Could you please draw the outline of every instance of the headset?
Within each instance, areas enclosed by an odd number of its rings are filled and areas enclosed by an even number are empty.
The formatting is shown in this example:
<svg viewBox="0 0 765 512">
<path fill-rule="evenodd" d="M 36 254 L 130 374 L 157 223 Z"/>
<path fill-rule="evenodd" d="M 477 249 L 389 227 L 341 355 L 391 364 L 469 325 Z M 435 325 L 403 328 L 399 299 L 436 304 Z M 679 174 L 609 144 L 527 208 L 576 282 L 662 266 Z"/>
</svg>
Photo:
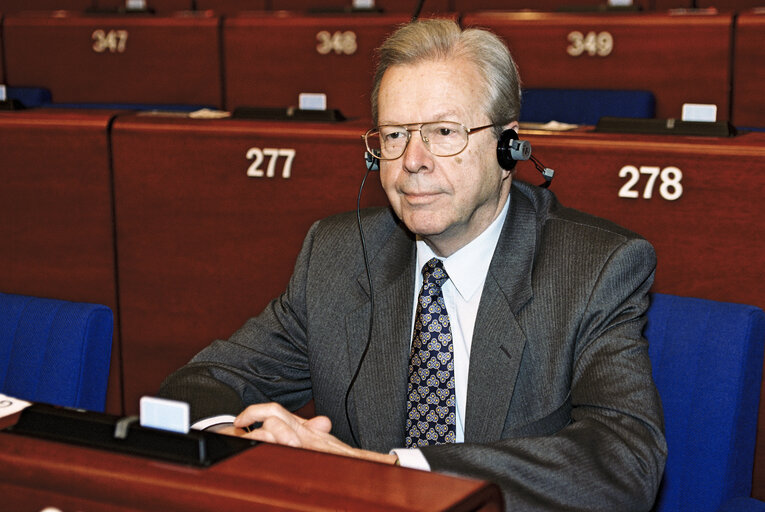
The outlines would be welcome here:
<svg viewBox="0 0 765 512">
<path fill-rule="evenodd" d="M 515 168 L 517 161 L 526 160 L 530 160 L 542 175 L 545 180 L 540 186 L 545 188 L 549 187 L 554 176 L 554 170 L 543 165 L 537 158 L 532 155 L 532 148 L 530 142 L 524 140 L 520 140 L 517 132 L 512 129 L 507 129 L 502 132 L 498 140 L 497 149 L 497 159 L 500 167 L 506 170 L 512 170 Z M 378 172 L 380 169 L 379 150 L 375 150 L 375 154 L 371 154 L 368 150 L 364 155 L 366 168 L 368 172 Z"/>
</svg>

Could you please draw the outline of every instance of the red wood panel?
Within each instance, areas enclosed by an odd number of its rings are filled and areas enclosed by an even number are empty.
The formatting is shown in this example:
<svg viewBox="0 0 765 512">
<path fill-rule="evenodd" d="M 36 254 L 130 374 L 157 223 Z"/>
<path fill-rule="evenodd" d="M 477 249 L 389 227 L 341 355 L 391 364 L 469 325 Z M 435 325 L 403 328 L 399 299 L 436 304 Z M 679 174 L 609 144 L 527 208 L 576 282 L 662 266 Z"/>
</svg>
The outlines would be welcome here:
<svg viewBox="0 0 765 512">
<path fill-rule="evenodd" d="M 124 379 L 127 411 L 136 411 L 141 394 L 155 394 L 163 378 L 216 338 L 226 338 L 284 290 L 305 234 L 314 221 L 333 213 L 354 210 L 364 169 L 362 133 L 368 128 L 365 124 L 341 125 L 261 122 L 236 120 L 199 120 L 138 116 L 117 119 L 113 131 L 113 142 L 123 343 Z M 387 204 L 375 173 L 365 187 L 365 204 Z M 283 177 L 289 160 L 289 178 Z M 273 177 L 267 177 L 272 164 Z M 257 163 L 258 152 L 264 159 Z"/>
<path fill-rule="evenodd" d="M 169 14 L 175 12 L 187 10 L 191 9 L 193 0 L 146 0 L 146 8 L 158 14 Z M 126 5 L 126 0 L 95 0 L 96 8 L 107 10 L 120 9 L 124 9 Z"/>
<path fill-rule="evenodd" d="M 259 11 L 266 10 L 269 4 L 269 0 L 196 0 L 197 9 L 210 9 L 219 14 L 232 16 L 242 12 L 253 11 Z"/>
<path fill-rule="evenodd" d="M 4 59 L 3 36 L 3 30 L 2 26 L 4 18 L 4 13 L 0 9 L 0 84 L 5 84 L 5 72 Z"/>
<path fill-rule="evenodd" d="M 516 10 L 559 11 L 571 11 L 575 10 L 584 11 L 588 9 L 594 10 L 607 9 L 608 0 L 541 0 L 533 2 L 529 0 L 452 0 L 454 10 L 458 12 L 473 12 L 487 10 L 507 11 Z M 633 0 L 632 5 L 637 9 L 646 11 L 685 8 L 689 9 L 693 7 L 694 0 Z M 616 8 L 611 11 L 616 13 Z"/>
<path fill-rule="evenodd" d="M 352 9 L 355 2 L 352 0 L 324 0 L 320 1 L 312 0 L 270 0 L 270 6 L 272 10 L 316 11 L 321 10 L 329 11 L 348 10 Z M 402 13 L 413 14 L 417 3 L 416 1 L 406 0 L 373 0 L 374 8 L 386 13 Z M 452 11 L 450 4 L 452 0 L 425 0 L 422 9 L 422 13 L 445 12 Z"/>
<path fill-rule="evenodd" d="M 319 10 L 334 11 L 352 8 L 352 0 L 270 0 L 270 8 L 274 10 L 285 10 L 300 11 Z"/>
<path fill-rule="evenodd" d="M 387 13 L 400 13 L 413 14 L 417 3 L 410 0 L 375 0 L 375 6 Z M 436 13 L 447 13 L 456 12 L 452 4 L 452 0 L 425 0 L 420 14 L 426 15 Z"/>
<path fill-rule="evenodd" d="M 483 481 L 461 478 L 275 445 L 261 444 L 207 468 L 197 468 L 36 439 L 0 432 L 0 490 L 3 494 L 3 510 L 36 511 L 55 506 L 65 510 L 124 512 L 129 510 L 206 512 L 223 510 L 316 511 L 344 510 L 353 511 L 403 511 L 407 510 L 474 511 L 499 512 L 502 508 L 501 494 L 496 486 Z"/>
<path fill-rule="evenodd" d="M 723 10 L 738 12 L 759 7 L 765 7 L 765 0 L 696 0 L 696 6 L 700 8 L 711 7 Z"/>
<path fill-rule="evenodd" d="M 645 236 L 656 248 L 658 259 L 654 291 L 750 304 L 765 308 L 765 239 L 765 205 L 762 200 L 763 174 L 765 167 L 765 133 L 752 133 L 729 139 L 690 137 L 578 134 L 547 135 L 530 132 L 521 135 L 531 141 L 536 156 L 557 172 L 551 188 L 564 204 L 610 219 Z M 765 389 L 761 401 L 755 462 L 753 496 L 765 499 Z M 529 164 L 523 163 L 518 177 L 536 183 L 540 181 Z"/>
<path fill-rule="evenodd" d="M 54 102 L 182 104 L 221 106 L 219 42 L 219 20 L 208 13 L 170 17 L 136 15 L 124 16 L 91 16 L 69 12 L 48 14 L 6 16 L 4 27 L 7 81 L 12 86 L 41 86 L 51 89 Z"/>
<path fill-rule="evenodd" d="M 608 0 L 540 0 L 536 1 L 526 0 L 453 0 L 454 10 L 458 12 L 473 12 L 481 10 L 508 11 L 531 9 L 541 11 L 552 11 L 576 9 L 590 9 L 605 8 Z M 649 4 L 654 0 L 633 0 L 634 4 L 645 8 L 649 8 Z"/>
<path fill-rule="evenodd" d="M 495 13 L 465 15 L 463 25 L 489 27 L 507 41 L 517 63 L 524 86 L 530 88 L 635 89 L 652 91 L 656 98 L 656 116 L 662 118 L 681 118 L 682 103 L 710 103 L 718 105 L 718 119 L 727 120 L 729 106 L 730 78 L 730 49 L 732 16 L 728 14 L 679 14 L 663 13 L 607 14 L 519 13 Z"/>
<path fill-rule="evenodd" d="M 194 6 L 198 11 L 209 10 L 213 10 L 215 14 L 232 15 L 246 11 L 261 11 L 267 9 L 268 0 L 146 0 L 147 8 L 160 15 L 166 15 L 182 11 L 188 11 Z M 111 9 L 124 8 L 125 4 L 125 0 L 96 0 L 99 8 L 106 9 Z"/>
<path fill-rule="evenodd" d="M 93 5 L 93 0 L 4 0 L 0 0 L 0 11 L 7 13 L 16 13 L 24 11 L 31 11 L 70 10 L 81 11 Z"/>
<path fill-rule="evenodd" d="M 738 126 L 765 127 L 765 100 L 763 93 L 765 86 L 765 10 L 740 14 L 737 20 L 734 65 L 733 96 L 733 120 Z"/>
<path fill-rule="evenodd" d="M 115 316 L 115 326 L 119 325 L 116 293 L 112 201 L 107 128 L 113 114 L 104 112 L 18 111 L 0 113 L 0 138 L 4 147 L 0 154 L 0 166 L 3 178 L 0 197 L 0 291 L 21 294 L 104 304 L 111 308 Z M 121 413 L 119 338 L 115 329 L 107 404 L 107 411 Z"/>
<path fill-rule="evenodd" d="M 761 200 L 763 180 L 757 170 L 765 170 L 765 133 L 752 133 L 732 138 L 587 134 L 542 135 L 532 132 L 527 135 L 537 156 L 556 171 L 552 189 L 564 204 L 608 218 L 645 236 L 656 248 L 659 260 L 655 284 L 655 291 L 726 301 L 746 303 L 765 308 L 765 289 L 750 285 L 755 282 L 765 282 L 765 237 L 758 235 L 765 230 L 765 206 Z M 532 181 L 537 177 L 527 171 L 522 175 Z M 633 185 L 627 186 L 633 175 L 638 179 Z"/>
<path fill-rule="evenodd" d="M 303 15 L 285 12 L 276 14 L 250 14 L 229 18 L 224 21 L 224 44 L 226 81 L 226 102 L 229 110 L 241 106 L 280 107 L 297 106 L 299 93 L 326 93 L 328 109 L 338 109 L 348 118 L 370 118 L 369 92 L 372 84 L 375 50 L 396 25 L 407 22 L 409 17 L 405 15 L 353 15 L 341 16 Z"/>
</svg>

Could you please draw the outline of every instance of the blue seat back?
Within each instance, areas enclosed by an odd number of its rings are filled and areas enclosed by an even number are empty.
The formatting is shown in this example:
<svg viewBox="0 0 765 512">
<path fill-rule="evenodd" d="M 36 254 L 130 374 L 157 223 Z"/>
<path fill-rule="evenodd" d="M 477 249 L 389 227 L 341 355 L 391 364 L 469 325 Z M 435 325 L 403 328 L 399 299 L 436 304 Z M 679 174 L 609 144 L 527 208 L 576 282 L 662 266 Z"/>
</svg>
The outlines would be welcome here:
<svg viewBox="0 0 765 512">
<path fill-rule="evenodd" d="M 113 314 L 107 306 L 0 293 L 0 392 L 22 399 L 96 411 L 104 411 L 113 333 Z"/>
<path fill-rule="evenodd" d="M 661 489 L 654 510 L 703 512 L 716 510 L 727 500 L 734 497 L 747 497 L 751 494 L 752 477 L 765 337 L 765 313 L 758 307 L 653 293 L 645 331 L 655 380 L 661 397 L 665 416 L 668 459 Z"/>
<path fill-rule="evenodd" d="M 520 121 L 545 123 L 553 120 L 566 123 L 594 125 L 603 117 L 653 118 L 655 114 L 655 98 L 651 92 L 635 90 L 589 90 L 567 89 L 532 89 L 523 90 Z"/>
</svg>

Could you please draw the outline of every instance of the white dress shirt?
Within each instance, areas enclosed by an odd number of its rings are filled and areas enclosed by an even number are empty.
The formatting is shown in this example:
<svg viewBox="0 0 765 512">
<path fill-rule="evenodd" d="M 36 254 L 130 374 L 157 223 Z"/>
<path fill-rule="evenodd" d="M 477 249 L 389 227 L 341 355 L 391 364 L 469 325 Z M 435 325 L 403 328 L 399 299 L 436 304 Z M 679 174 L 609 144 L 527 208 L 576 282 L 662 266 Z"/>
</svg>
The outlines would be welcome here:
<svg viewBox="0 0 765 512">
<path fill-rule="evenodd" d="M 456 442 L 464 442 L 464 429 L 470 352 L 475 322 L 485 280 L 509 207 L 509 200 L 507 200 L 500 214 L 487 229 L 472 241 L 447 258 L 441 258 L 449 279 L 441 286 L 449 319 L 454 347 L 454 361 L 456 408 Z M 421 269 L 432 257 L 438 257 L 424 241 L 417 239 L 417 258 L 413 304 L 413 319 L 411 332 L 413 332 L 418 298 L 423 279 Z M 426 470 L 431 469 L 419 449 L 394 449 L 391 453 L 396 453 L 402 466 Z"/>
</svg>

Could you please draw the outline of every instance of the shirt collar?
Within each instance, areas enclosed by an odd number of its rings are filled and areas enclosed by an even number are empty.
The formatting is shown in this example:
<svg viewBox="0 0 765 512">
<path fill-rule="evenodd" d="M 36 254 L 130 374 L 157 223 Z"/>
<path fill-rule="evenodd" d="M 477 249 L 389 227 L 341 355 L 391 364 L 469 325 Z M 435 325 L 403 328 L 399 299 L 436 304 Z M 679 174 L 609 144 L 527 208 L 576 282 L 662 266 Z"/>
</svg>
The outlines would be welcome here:
<svg viewBox="0 0 765 512">
<path fill-rule="evenodd" d="M 510 197 L 509 195 L 502 210 L 498 216 L 486 230 L 473 240 L 447 258 L 441 258 L 450 280 L 464 300 L 468 301 L 483 285 L 509 209 Z M 418 238 L 416 243 L 417 249 L 417 268 L 419 272 L 428 260 L 434 257 L 438 257 L 426 243 Z M 418 274 L 421 282 L 422 277 Z"/>
</svg>

